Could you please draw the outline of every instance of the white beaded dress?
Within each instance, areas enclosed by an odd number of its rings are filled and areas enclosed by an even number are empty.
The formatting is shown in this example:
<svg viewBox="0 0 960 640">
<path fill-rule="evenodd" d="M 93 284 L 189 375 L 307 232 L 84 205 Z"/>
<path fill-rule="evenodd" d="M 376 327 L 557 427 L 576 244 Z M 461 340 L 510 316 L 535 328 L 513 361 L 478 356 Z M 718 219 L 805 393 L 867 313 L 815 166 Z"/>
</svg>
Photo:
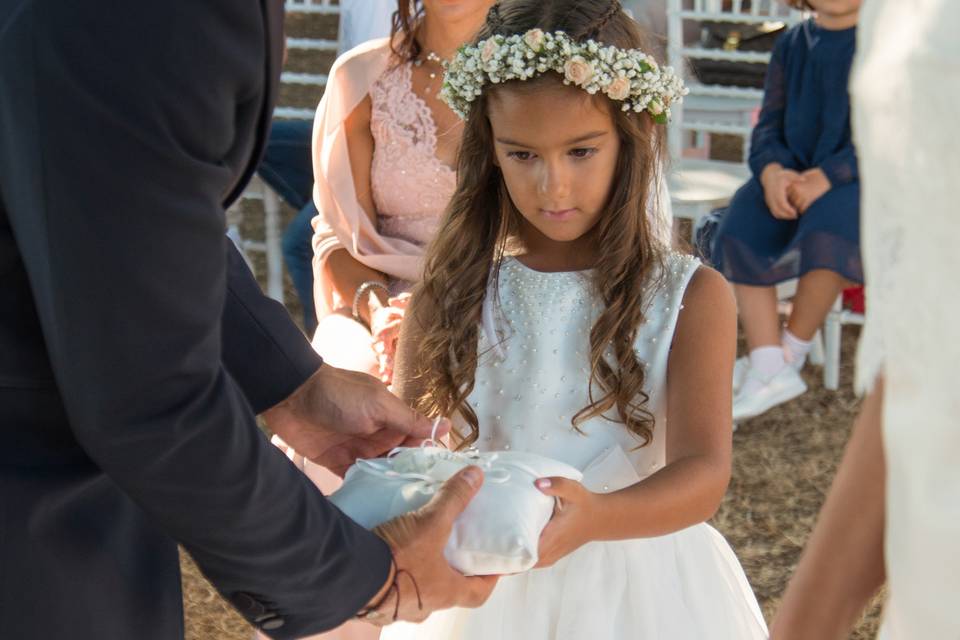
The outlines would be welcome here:
<svg viewBox="0 0 960 640">
<path fill-rule="evenodd" d="M 542 273 L 530 269 L 514 258 L 507 258 L 499 271 L 497 304 L 488 295 L 479 345 L 480 361 L 470 402 L 480 421 L 480 450 L 524 450 L 561 460 L 584 471 L 584 487 L 595 492 L 615 491 L 646 478 L 665 465 L 666 377 L 669 349 L 687 285 L 700 263 L 687 255 L 669 254 L 663 278 L 647 292 L 647 318 L 634 347 L 647 368 L 648 408 L 656 420 L 651 444 L 637 449 L 638 440 L 621 424 L 595 418 L 579 425 L 583 435 L 572 428 L 571 417 L 588 404 L 588 333 L 601 308 L 589 285 L 589 272 Z M 750 640 L 767 638 L 767 630 L 756 599 L 732 550 L 718 532 L 705 523 L 662 537 L 589 543 L 550 567 L 502 578 L 488 602 L 479 609 L 456 609 L 438 612 L 420 625 L 398 623 L 386 628 L 381 637 L 391 640 L 565 640 L 628 638 L 642 640 Z"/>
</svg>

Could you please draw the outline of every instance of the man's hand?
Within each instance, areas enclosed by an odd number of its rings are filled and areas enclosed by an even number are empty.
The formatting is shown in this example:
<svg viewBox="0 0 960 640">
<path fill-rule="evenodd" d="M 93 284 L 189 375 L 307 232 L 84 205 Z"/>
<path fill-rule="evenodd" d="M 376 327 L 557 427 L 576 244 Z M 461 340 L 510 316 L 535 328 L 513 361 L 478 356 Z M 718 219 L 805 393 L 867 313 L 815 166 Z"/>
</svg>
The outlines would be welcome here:
<svg viewBox="0 0 960 640">
<path fill-rule="evenodd" d="M 538 479 L 535 483 L 540 491 L 557 499 L 553 517 L 541 533 L 538 546 L 538 561 L 536 568 L 548 567 L 593 539 L 593 527 L 597 520 L 597 503 L 599 496 L 589 491 L 578 482 L 560 477 Z"/>
<path fill-rule="evenodd" d="M 325 364 L 287 399 L 262 414 L 269 428 L 298 453 L 340 475 L 359 458 L 380 457 L 396 446 L 414 446 L 432 435 L 432 422 L 407 406 L 381 383 L 367 374 L 340 369 Z M 443 419 L 436 433 L 438 439 L 449 431 L 449 421 Z"/>
<path fill-rule="evenodd" d="M 788 192 L 793 184 L 801 179 L 801 175 L 795 171 L 783 167 L 777 163 L 771 163 L 764 168 L 761 174 L 760 181 L 763 188 L 765 201 L 772 214 L 776 218 L 784 220 L 792 220 L 798 218 L 798 212 L 795 206 L 789 201 Z"/>
<path fill-rule="evenodd" d="M 831 188 L 831 183 L 823 171 L 819 168 L 812 168 L 800 174 L 799 180 L 792 182 L 788 188 L 787 193 L 790 202 L 801 216 L 818 199 L 828 192 Z"/>
<path fill-rule="evenodd" d="M 486 601 L 496 584 L 498 576 L 465 577 L 450 566 L 443 553 L 455 520 L 463 511 L 483 483 L 483 473 L 478 467 L 468 467 L 451 477 L 428 504 L 420 509 L 389 521 L 375 528 L 374 532 L 384 539 L 391 548 L 397 570 L 370 603 L 383 602 L 376 610 L 363 618 L 368 622 L 378 625 L 385 625 L 397 620 L 420 622 L 434 611 L 452 607 L 478 607 Z"/>
</svg>

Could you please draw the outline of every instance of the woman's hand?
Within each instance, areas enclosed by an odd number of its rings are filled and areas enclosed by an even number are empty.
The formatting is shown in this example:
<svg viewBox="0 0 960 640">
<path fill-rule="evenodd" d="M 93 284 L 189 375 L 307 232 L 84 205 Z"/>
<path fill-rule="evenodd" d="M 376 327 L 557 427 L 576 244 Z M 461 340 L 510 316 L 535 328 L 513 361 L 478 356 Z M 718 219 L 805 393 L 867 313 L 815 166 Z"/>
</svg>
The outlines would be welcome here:
<svg viewBox="0 0 960 640">
<path fill-rule="evenodd" d="M 760 181 L 763 188 L 765 201 L 772 214 L 776 218 L 784 220 L 792 220 L 797 218 L 799 214 L 796 207 L 792 204 L 788 194 L 793 184 L 801 180 L 801 175 L 795 171 L 783 167 L 777 163 L 771 163 L 764 168 L 761 174 Z"/>
<path fill-rule="evenodd" d="M 376 353 L 378 362 L 380 379 L 385 383 L 389 384 L 393 376 L 394 362 L 402 323 L 410 297 L 410 293 L 404 293 L 396 297 L 390 298 L 387 305 L 371 304 L 371 334 L 374 340 L 373 347 Z"/>
<path fill-rule="evenodd" d="M 800 174 L 799 179 L 789 184 L 787 193 L 790 201 L 800 216 L 818 199 L 828 192 L 832 185 L 824 172 L 820 168 L 815 167 Z"/>
<path fill-rule="evenodd" d="M 535 568 L 548 567 L 586 543 L 595 539 L 594 533 L 599 509 L 600 496 L 587 490 L 578 482 L 560 477 L 536 479 L 535 484 L 542 493 L 557 498 L 553 516 L 541 534 L 538 547 L 539 560 Z"/>
</svg>

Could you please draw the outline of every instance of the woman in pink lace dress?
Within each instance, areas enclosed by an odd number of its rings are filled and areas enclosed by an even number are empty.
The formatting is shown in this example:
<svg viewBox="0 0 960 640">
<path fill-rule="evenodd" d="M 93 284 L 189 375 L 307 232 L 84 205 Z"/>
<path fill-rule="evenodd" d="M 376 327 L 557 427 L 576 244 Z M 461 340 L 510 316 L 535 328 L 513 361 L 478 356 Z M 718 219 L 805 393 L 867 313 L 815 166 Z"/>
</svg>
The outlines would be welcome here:
<svg viewBox="0 0 960 640">
<path fill-rule="evenodd" d="M 438 97 L 443 75 L 441 64 L 478 31 L 495 0 L 399 0 L 391 38 L 369 41 L 344 54 L 334 63 L 314 124 L 315 201 L 320 214 L 313 220 L 315 295 L 319 325 L 312 344 L 332 366 L 370 373 L 389 383 L 406 292 L 419 277 L 421 256 L 438 225 L 456 185 L 454 166 L 462 131 L 460 120 Z M 277 442 L 326 495 L 339 487 L 340 478 Z M 363 623 L 351 622 L 313 639 L 372 640 L 379 636 L 379 629 Z"/>
<path fill-rule="evenodd" d="M 319 323 L 313 346 L 332 365 L 371 373 L 390 383 L 396 339 L 403 314 L 403 293 L 419 278 L 421 254 L 434 232 L 455 187 L 454 165 L 462 128 L 454 113 L 437 97 L 442 81 L 441 60 L 451 57 L 458 46 L 471 39 L 483 21 L 493 0 L 425 0 L 413 4 L 399 1 L 391 40 L 372 41 L 347 53 L 333 66 L 326 94 L 319 107 L 314 132 L 315 199 L 321 215 L 314 219 L 315 293 Z"/>
</svg>

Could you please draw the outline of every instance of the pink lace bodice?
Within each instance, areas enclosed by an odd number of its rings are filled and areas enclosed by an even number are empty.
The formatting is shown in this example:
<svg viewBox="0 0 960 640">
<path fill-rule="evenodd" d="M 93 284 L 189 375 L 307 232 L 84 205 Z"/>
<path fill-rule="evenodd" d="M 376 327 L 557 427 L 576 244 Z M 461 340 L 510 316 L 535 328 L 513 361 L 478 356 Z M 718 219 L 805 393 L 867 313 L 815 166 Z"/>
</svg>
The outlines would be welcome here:
<svg viewBox="0 0 960 640">
<path fill-rule="evenodd" d="M 411 64 L 405 63 L 388 69 L 371 87 L 370 94 L 372 103 L 371 130 L 375 143 L 371 172 L 372 195 L 378 212 L 378 226 L 381 234 L 425 245 L 433 236 L 456 185 L 455 171 L 437 159 L 437 130 L 431 111 L 425 102 L 412 91 Z"/>
</svg>

